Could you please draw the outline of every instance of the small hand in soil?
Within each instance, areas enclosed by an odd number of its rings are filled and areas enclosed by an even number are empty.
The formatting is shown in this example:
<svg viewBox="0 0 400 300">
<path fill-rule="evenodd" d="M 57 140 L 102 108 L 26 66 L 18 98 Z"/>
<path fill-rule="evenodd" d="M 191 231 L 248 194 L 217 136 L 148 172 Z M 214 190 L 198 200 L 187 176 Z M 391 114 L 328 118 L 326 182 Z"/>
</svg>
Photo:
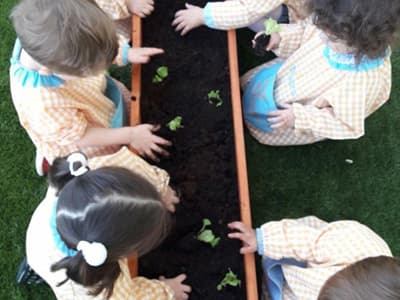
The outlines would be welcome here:
<svg viewBox="0 0 400 300">
<path fill-rule="evenodd" d="M 233 230 L 235 230 L 238 232 L 230 233 L 229 232 L 228 237 L 234 239 L 238 239 L 242 241 L 243 242 L 243 246 L 240 250 L 240 254 L 252 253 L 256 251 L 257 251 L 257 242 L 256 231 L 243 223 L 238 221 L 234 222 L 228 223 L 228 227 Z"/>
<path fill-rule="evenodd" d="M 176 300 L 185 300 L 189 299 L 189 294 L 191 291 L 191 287 L 188 285 L 183 284 L 183 282 L 186 278 L 186 274 L 181 274 L 177 276 L 178 277 L 166 279 L 164 276 L 160 276 L 159 279 L 161 281 L 168 285 L 173 291 Z"/>
<path fill-rule="evenodd" d="M 172 213 L 176 212 L 175 211 L 175 205 L 177 205 L 180 201 L 180 200 L 177 194 L 172 188 L 168 186 L 165 193 L 163 194 L 162 199 L 163 202 L 166 208 Z"/>
<path fill-rule="evenodd" d="M 165 156 L 169 156 L 169 152 L 162 147 L 167 147 L 172 145 L 171 142 L 156 135 L 153 133 L 160 129 L 160 125 L 142 124 L 130 128 L 130 137 L 129 135 L 130 144 L 141 156 L 149 158 L 157 162 L 159 161 L 158 155 Z"/>
<path fill-rule="evenodd" d="M 186 9 L 179 10 L 175 15 L 175 17 L 172 23 L 172 26 L 175 27 L 175 31 L 179 32 L 180 31 L 182 36 L 189 32 L 189 31 L 202 25 L 204 25 L 203 9 L 197 6 L 192 5 L 185 3 Z"/>
<path fill-rule="evenodd" d="M 141 64 L 148 63 L 150 60 L 152 56 L 162 54 L 164 53 L 164 50 L 159 48 L 143 47 L 141 48 L 130 48 L 128 51 L 128 62 L 130 63 L 137 64 Z"/>
<path fill-rule="evenodd" d="M 267 35 L 263 32 L 258 32 L 254 37 L 252 41 L 252 45 L 254 49 L 255 54 L 259 56 L 264 56 L 267 52 L 272 50 L 278 47 L 280 43 L 281 39 L 279 33 L 272 33 L 271 35 Z"/>
<path fill-rule="evenodd" d="M 133 14 L 135 14 L 143 18 L 151 14 L 154 9 L 154 1 L 152 0 L 128 0 L 127 3 L 128 10 Z"/>
</svg>

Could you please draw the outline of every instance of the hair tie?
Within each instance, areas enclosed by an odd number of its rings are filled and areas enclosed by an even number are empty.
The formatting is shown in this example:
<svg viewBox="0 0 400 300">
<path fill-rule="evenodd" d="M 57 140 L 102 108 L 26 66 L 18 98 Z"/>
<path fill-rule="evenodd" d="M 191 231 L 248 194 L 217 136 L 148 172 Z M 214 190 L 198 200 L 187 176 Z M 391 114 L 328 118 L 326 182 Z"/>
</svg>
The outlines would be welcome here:
<svg viewBox="0 0 400 300">
<path fill-rule="evenodd" d="M 77 249 L 78 251 L 82 251 L 83 256 L 87 264 L 91 266 L 96 267 L 100 266 L 106 261 L 107 255 L 107 249 L 102 243 L 94 242 L 91 243 L 86 241 L 80 241 L 77 245 Z"/>
<path fill-rule="evenodd" d="M 87 158 L 86 157 L 85 155 L 79 152 L 75 152 L 68 156 L 67 160 L 69 163 L 69 170 L 72 176 L 80 176 L 84 174 L 88 171 L 89 171 Z M 81 165 L 78 169 L 74 170 L 74 164 L 78 161 Z"/>
</svg>

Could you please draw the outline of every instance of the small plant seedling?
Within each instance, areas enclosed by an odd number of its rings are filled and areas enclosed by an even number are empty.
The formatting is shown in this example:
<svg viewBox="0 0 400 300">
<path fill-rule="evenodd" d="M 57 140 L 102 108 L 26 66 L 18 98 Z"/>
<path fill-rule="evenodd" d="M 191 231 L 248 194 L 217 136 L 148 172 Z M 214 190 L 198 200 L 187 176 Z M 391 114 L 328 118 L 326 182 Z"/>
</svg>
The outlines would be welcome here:
<svg viewBox="0 0 400 300">
<path fill-rule="evenodd" d="M 153 83 L 159 83 L 163 81 L 167 76 L 168 78 L 168 67 L 166 66 L 161 66 L 157 68 L 156 73 L 152 80 Z"/>
<path fill-rule="evenodd" d="M 241 282 L 241 280 L 239 280 L 236 274 L 232 272 L 232 271 L 229 267 L 229 272 L 226 273 L 224 278 L 223 279 L 217 286 L 217 290 L 220 291 L 228 285 L 233 286 L 233 287 L 240 286 Z"/>
<path fill-rule="evenodd" d="M 208 94 L 208 100 L 210 104 L 215 104 L 216 107 L 220 107 L 223 103 L 223 101 L 220 95 L 220 90 L 211 90 Z"/>
<path fill-rule="evenodd" d="M 172 131 L 177 131 L 177 129 L 183 128 L 185 127 L 181 124 L 182 122 L 182 117 L 180 116 L 176 116 L 176 117 L 165 125 Z"/>
<path fill-rule="evenodd" d="M 280 31 L 280 27 L 276 20 L 269 18 L 264 23 L 264 29 L 265 27 L 264 33 L 260 35 L 255 39 L 255 43 L 254 50 L 256 55 L 261 56 L 262 56 L 266 54 L 266 48 L 270 40 L 270 35 L 273 33 L 278 32 Z"/>
<path fill-rule="evenodd" d="M 204 220 L 203 218 L 203 225 L 199 232 L 197 236 L 197 239 L 205 243 L 209 243 L 214 249 L 216 247 L 220 240 L 220 237 L 216 237 L 212 231 L 213 230 L 207 229 L 206 228 L 206 227 L 211 225 L 211 221 L 210 220 L 205 218 Z"/>
</svg>

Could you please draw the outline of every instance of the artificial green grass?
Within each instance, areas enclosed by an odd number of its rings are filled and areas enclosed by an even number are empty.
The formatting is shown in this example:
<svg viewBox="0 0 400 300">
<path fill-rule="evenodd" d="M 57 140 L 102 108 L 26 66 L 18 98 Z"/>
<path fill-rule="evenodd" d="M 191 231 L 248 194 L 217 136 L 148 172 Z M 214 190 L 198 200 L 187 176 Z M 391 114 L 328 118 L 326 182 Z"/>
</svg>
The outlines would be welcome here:
<svg viewBox="0 0 400 300">
<path fill-rule="evenodd" d="M 400 241 L 396 223 L 399 219 L 400 203 L 397 198 L 400 193 L 397 178 L 400 167 L 400 148 L 398 134 L 400 127 L 398 116 L 400 93 L 400 54 L 396 53 L 393 57 L 393 89 L 391 101 L 370 117 L 366 123 L 366 136 L 356 141 L 330 141 L 308 146 L 294 147 L 269 147 L 258 144 L 248 135 L 246 136 L 250 187 L 254 224 L 259 225 L 267 221 L 313 214 L 330 221 L 341 219 L 356 219 L 368 225 L 381 235 L 389 244 L 395 254 L 400 255 Z M 1 204 L 0 227 L 1 236 L 0 255 L 0 299 L 37 300 L 55 299 L 46 285 L 30 286 L 17 286 L 15 282 L 16 268 L 24 255 L 25 233 L 31 214 L 44 196 L 46 186 L 45 179 L 36 176 L 34 170 L 34 147 L 19 123 L 10 98 L 8 74 L 9 60 L 15 37 L 7 17 L 16 0 L 0 0 L 0 31 L 2 39 L 0 48 L 0 177 L 2 181 L 0 185 Z M 240 33 L 241 42 L 239 46 L 242 72 L 261 61 L 250 57 L 247 41 L 250 34 L 244 31 Z M 344 159 L 353 159 L 353 164 L 346 163 Z M 128 73 L 124 71 L 118 75 Z"/>
</svg>

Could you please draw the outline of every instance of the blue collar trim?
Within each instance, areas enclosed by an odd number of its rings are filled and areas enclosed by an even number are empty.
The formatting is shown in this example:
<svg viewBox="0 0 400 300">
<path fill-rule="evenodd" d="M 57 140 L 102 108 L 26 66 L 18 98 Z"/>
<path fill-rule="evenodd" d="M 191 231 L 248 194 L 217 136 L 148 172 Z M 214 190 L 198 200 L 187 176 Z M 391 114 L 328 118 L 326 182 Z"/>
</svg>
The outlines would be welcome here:
<svg viewBox="0 0 400 300">
<path fill-rule="evenodd" d="M 56 246 L 64 255 L 68 256 L 72 256 L 76 255 L 77 251 L 73 249 L 68 248 L 68 247 L 62 239 L 60 235 L 57 230 L 56 223 L 56 216 L 57 200 L 55 200 L 53 204 L 52 210 L 50 218 L 50 226 L 53 238 L 54 241 Z"/>
<path fill-rule="evenodd" d="M 65 81 L 59 77 L 53 74 L 48 75 L 42 74 L 36 71 L 31 70 L 21 65 L 19 61 L 20 55 L 22 50 L 22 46 L 20 41 L 18 38 L 15 43 L 11 59 L 10 60 L 11 63 L 10 74 L 24 87 L 36 88 L 41 86 L 44 87 L 57 87 L 64 84 Z"/>
<path fill-rule="evenodd" d="M 365 56 L 361 59 L 361 62 L 357 65 L 355 61 L 355 56 L 352 54 L 345 54 L 336 52 L 331 49 L 327 45 L 322 53 L 332 67 L 339 70 L 358 72 L 371 70 L 377 68 L 383 64 L 384 58 L 389 54 L 388 50 L 383 57 L 376 59 L 370 59 Z"/>
</svg>

